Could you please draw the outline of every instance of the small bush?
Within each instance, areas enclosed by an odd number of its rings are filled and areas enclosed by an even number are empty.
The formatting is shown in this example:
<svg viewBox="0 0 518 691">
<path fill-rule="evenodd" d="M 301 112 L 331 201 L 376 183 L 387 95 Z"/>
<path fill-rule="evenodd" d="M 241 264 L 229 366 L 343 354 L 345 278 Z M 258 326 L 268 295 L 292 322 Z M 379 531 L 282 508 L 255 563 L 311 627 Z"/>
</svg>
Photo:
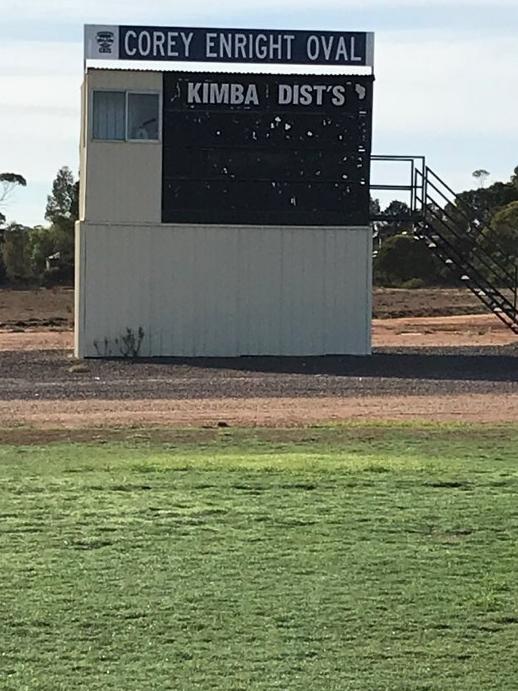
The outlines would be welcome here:
<svg viewBox="0 0 518 691">
<path fill-rule="evenodd" d="M 419 289 L 424 288 L 426 287 L 426 283 L 420 278 L 414 278 L 404 282 L 401 286 L 402 288 L 407 289 Z"/>
<path fill-rule="evenodd" d="M 392 287 L 423 287 L 436 284 L 441 282 L 440 266 L 426 245 L 410 235 L 400 234 L 387 239 L 382 245 L 373 263 L 374 280 L 376 284 Z"/>
</svg>

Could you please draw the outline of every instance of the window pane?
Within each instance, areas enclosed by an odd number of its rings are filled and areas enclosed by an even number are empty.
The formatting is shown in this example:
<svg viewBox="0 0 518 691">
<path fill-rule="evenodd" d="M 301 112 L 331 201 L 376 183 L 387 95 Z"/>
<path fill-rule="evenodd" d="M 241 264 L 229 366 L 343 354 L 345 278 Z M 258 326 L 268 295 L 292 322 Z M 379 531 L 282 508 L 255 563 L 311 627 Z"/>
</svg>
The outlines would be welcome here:
<svg viewBox="0 0 518 691">
<path fill-rule="evenodd" d="M 125 92 L 118 92 L 98 91 L 93 94 L 93 139 L 125 140 Z"/>
<path fill-rule="evenodd" d="M 128 139 L 155 140 L 159 140 L 159 98 L 158 94 L 132 94 L 130 93 L 128 97 Z"/>
</svg>

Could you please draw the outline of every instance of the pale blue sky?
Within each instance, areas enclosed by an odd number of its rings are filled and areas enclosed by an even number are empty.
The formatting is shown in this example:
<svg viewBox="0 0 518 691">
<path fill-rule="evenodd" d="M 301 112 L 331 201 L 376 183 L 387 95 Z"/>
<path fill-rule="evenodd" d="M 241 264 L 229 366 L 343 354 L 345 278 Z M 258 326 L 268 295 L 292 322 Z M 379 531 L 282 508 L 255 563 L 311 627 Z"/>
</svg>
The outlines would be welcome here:
<svg viewBox="0 0 518 691">
<path fill-rule="evenodd" d="M 63 164 L 78 169 L 79 89 L 82 78 L 82 35 L 84 23 L 142 24 L 297 29 L 365 30 L 376 31 L 374 139 L 374 153 L 425 154 L 430 164 L 458 190 L 473 186 L 472 170 L 482 167 L 491 172 L 491 180 L 507 179 L 518 162 L 518 0 L 269 0 L 231 0 L 226 2 L 149 0 L 0 0 L 0 171 L 18 172 L 26 176 L 29 187 L 16 193 L 5 211 L 10 219 L 29 224 L 42 223 L 46 200 L 54 174 Z"/>
</svg>

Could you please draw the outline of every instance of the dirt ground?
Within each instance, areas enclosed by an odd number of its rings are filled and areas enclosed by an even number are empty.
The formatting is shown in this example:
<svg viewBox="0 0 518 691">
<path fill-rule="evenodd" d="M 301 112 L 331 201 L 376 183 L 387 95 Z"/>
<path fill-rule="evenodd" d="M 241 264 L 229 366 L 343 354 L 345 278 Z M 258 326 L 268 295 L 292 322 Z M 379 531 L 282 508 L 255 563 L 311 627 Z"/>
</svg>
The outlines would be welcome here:
<svg viewBox="0 0 518 691">
<path fill-rule="evenodd" d="M 73 287 L 57 288 L 25 290 L 14 290 L 0 289 L 0 330 L 13 329 L 53 330 L 73 328 L 74 295 Z M 414 290 L 375 288 L 373 298 L 373 317 L 382 319 L 404 317 L 423 317 L 484 314 L 485 309 L 467 289 L 418 289 Z"/>
<path fill-rule="evenodd" d="M 73 292 L 70 288 L 34 291 L 0 291 L 0 440 L 22 440 L 36 431 L 44 435 L 62 433 L 73 436 L 90 429 L 93 439 L 102 431 L 145 427 L 234 426 L 298 426 L 347 421 L 457 421 L 503 423 L 518 421 L 518 338 L 492 315 L 482 314 L 474 297 L 462 290 L 375 290 L 372 358 L 337 357 L 303 358 L 174 359 L 146 361 L 73 361 L 72 351 Z"/>
<path fill-rule="evenodd" d="M 68 329 L 73 329 L 74 295 L 74 289 L 58 287 L 49 289 L 21 290 L 0 289 L 0 330 L 14 329 L 19 330 L 35 329 L 39 330 Z"/>
<path fill-rule="evenodd" d="M 515 337 L 495 317 L 488 315 L 483 306 L 467 289 L 397 289 L 375 288 L 373 295 L 373 342 L 375 346 L 458 345 L 502 345 L 515 342 Z M 26 290 L 0 290 L 0 349 L 21 349 L 72 348 L 72 336 L 70 332 L 73 328 L 74 296 L 73 287 L 48 289 Z"/>
<path fill-rule="evenodd" d="M 410 317 L 373 320 L 373 347 L 424 346 L 433 347 L 458 346 L 511 345 L 518 342 L 518 338 L 494 316 L 489 314 L 478 314 L 447 317 Z M 73 350 L 73 333 L 69 330 L 38 330 L 33 327 L 11 329 L 0 327 L 0 351 L 55 350 Z"/>
</svg>

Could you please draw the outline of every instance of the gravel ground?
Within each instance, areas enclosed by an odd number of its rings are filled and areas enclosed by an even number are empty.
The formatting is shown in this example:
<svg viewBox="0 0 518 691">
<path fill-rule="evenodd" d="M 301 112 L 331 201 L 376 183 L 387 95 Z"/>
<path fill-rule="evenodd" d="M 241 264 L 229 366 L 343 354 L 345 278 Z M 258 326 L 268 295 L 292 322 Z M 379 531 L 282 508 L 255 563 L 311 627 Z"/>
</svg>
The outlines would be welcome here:
<svg viewBox="0 0 518 691">
<path fill-rule="evenodd" d="M 299 398 L 334 398 L 376 396 L 437 396 L 457 394 L 490 394 L 497 395 L 518 393 L 518 345 L 510 346 L 447 348 L 378 348 L 372 357 L 267 358 L 263 357 L 227 359 L 89 360 L 78 365 L 71 360 L 68 351 L 53 350 L 13 351 L 0 352 L 0 401 L 25 400 L 78 400 L 172 400 Z"/>
</svg>

